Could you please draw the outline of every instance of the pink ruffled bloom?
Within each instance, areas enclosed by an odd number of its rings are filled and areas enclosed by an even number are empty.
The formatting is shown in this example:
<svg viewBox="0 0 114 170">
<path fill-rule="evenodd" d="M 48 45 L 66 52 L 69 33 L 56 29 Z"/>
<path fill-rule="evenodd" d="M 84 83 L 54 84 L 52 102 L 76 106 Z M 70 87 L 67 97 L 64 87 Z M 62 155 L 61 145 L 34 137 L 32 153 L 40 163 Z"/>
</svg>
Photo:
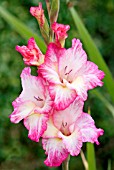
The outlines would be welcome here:
<svg viewBox="0 0 114 170">
<path fill-rule="evenodd" d="M 87 60 L 87 56 L 85 52 L 82 47 L 80 40 L 74 38 L 72 41 L 72 47 L 68 49 L 62 48 L 57 46 L 53 43 L 49 43 L 45 58 L 45 62 L 39 67 L 39 73 L 41 73 L 44 78 L 49 82 L 49 92 L 51 97 L 54 101 L 54 106 L 57 110 L 61 110 L 67 108 L 76 98 L 78 95 L 84 102 L 87 98 L 87 91 L 96 87 L 97 86 L 102 86 L 104 82 L 100 81 L 104 78 L 104 72 L 98 69 L 98 66 L 92 62 L 88 61 Z"/>
<path fill-rule="evenodd" d="M 61 43 L 64 42 L 64 41 L 68 36 L 66 32 L 70 29 L 70 26 L 69 25 L 65 25 L 54 22 L 51 27 L 55 34 L 55 43 L 59 46 L 61 46 Z"/>
<path fill-rule="evenodd" d="M 30 8 L 30 12 L 38 21 L 40 26 L 42 27 L 44 25 L 45 19 L 44 14 L 44 10 L 42 8 L 42 2 L 41 4 L 40 2 L 38 7 L 32 7 Z"/>
<path fill-rule="evenodd" d="M 24 124 L 26 128 L 27 128 L 29 132 L 28 137 L 32 140 L 38 142 L 40 138 L 46 129 L 47 127 L 48 116 L 48 112 L 52 109 L 52 105 L 53 103 L 48 93 L 47 86 L 45 82 L 41 77 L 37 76 L 32 76 L 30 73 L 31 71 L 29 67 L 23 70 L 21 76 L 23 90 L 19 97 L 14 101 L 13 100 L 12 106 L 13 104 L 14 109 L 13 113 L 10 115 L 10 119 L 12 123 L 19 123 L 23 118 L 24 120 Z"/>
<path fill-rule="evenodd" d="M 51 167 L 54 166 L 60 166 L 61 163 L 67 158 L 69 154 L 73 156 L 77 156 L 80 153 L 83 142 L 89 142 L 99 144 L 98 139 L 99 136 L 103 135 L 104 130 L 100 129 L 97 129 L 92 118 L 89 114 L 85 113 L 82 112 L 83 107 L 83 103 L 80 99 L 76 99 L 68 108 L 62 111 L 58 111 L 54 110 L 54 112 L 52 116 L 50 116 L 48 123 L 47 130 L 44 132 L 43 137 L 42 144 L 43 142 L 43 148 L 46 152 L 47 158 L 44 162 L 46 165 Z"/>
<path fill-rule="evenodd" d="M 23 57 L 24 63 L 27 65 L 33 65 L 37 66 L 41 65 L 44 61 L 44 56 L 38 47 L 34 39 L 35 38 L 30 38 L 28 41 L 28 45 L 26 46 L 22 45 L 24 46 L 18 46 L 17 44 L 16 49 Z"/>
</svg>

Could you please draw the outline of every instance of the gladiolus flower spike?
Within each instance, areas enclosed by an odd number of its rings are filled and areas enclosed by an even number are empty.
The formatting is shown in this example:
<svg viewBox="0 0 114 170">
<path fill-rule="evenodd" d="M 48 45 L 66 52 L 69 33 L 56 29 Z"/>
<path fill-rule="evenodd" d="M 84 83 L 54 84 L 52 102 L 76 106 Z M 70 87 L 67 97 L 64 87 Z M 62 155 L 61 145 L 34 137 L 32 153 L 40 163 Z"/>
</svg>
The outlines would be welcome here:
<svg viewBox="0 0 114 170">
<path fill-rule="evenodd" d="M 77 156 L 80 152 L 84 142 L 89 142 L 99 144 L 98 137 L 103 135 L 104 130 L 96 128 L 95 123 L 91 116 L 87 113 L 83 112 L 84 101 L 86 101 L 88 96 L 87 92 L 95 87 L 103 85 L 102 79 L 104 78 L 104 72 L 98 69 L 98 66 L 92 62 L 88 61 L 86 52 L 82 49 L 82 44 L 79 39 L 74 38 L 72 41 L 72 47 L 68 49 L 64 49 L 63 45 L 68 35 L 66 32 L 71 28 L 67 25 L 59 24 L 55 22 L 49 27 L 54 31 L 55 37 L 53 42 L 48 43 L 46 53 L 42 54 L 34 39 L 35 38 L 29 38 L 27 46 L 16 46 L 16 50 L 21 53 L 23 57 L 24 63 L 29 66 L 24 68 L 21 74 L 22 91 L 18 98 L 15 99 L 12 104 L 14 108 L 14 110 L 10 116 L 11 123 L 18 123 L 23 120 L 24 125 L 28 131 L 28 136 L 32 141 L 39 142 L 39 139 L 42 138 L 42 145 L 44 150 L 47 157 L 44 163 L 48 166 L 53 167 L 60 166 L 63 161 L 67 158 L 69 154 L 73 156 Z M 33 16 L 36 17 L 39 23 L 40 27 L 44 28 L 43 26 L 45 23 L 44 15 L 44 11 L 40 2 L 38 7 L 31 7 L 30 11 Z M 38 76 L 32 76 L 30 66 L 36 66 L 38 69 Z"/>
</svg>

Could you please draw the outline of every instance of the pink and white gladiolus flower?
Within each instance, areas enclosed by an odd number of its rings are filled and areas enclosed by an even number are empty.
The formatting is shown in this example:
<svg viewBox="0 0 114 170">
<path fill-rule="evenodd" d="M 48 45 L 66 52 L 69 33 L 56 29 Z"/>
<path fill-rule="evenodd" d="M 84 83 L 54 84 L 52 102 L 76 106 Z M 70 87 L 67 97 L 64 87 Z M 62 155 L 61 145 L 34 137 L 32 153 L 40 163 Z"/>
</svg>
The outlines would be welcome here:
<svg viewBox="0 0 114 170">
<path fill-rule="evenodd" d="M 87 56 L 85 52 L 82 47 L 80 40 L 74 38 L 72 41 L 72 47 L 68 49 L 62 48 L 57 46 L 53 43 L 49 43 L 45 57 L 45 61 L 39 68 L 39 73 L 41 73 L 44 79 L 45 78 L 49 83 L 49 92 L 51 97 L 54 101 L 54 107 L 58 110 L 62 110 L 68 107 L 76 98 L 78 95 L 84 102 L 87 98 L 87 91 L 96 87 L 97 86 L 102 86 L 104 82 L 100 81 L 104 78 L 104 72 L 98 69 L 98 66 L 92 62 L 88 61 L 87 60 Z"/>
<path fill-rule="evenodd" d="M 103 135 L 104 130 L 100 129 L 97 129 L 95 125 L 94 121 L 90 115 L 86 113 L 83 113 L 82 108 L 83 110 L 83 105 L 84 103 L 80 99 L 76 99 L 71 105 L 64 110 L 60 111 L 56 111 L 56 110 L 53 111 L 53 115 L 49 117 L 48 123 L 47 130 L 44 132 L 42 141 L 44 150 L 46 151 L 47 158 L 44 162 L 46 165 L 51 167 L 54 166 L 60 166 L 61 163 L 67 158 L 69 154 L 73 156 L 77 156 L 80 153 L 83 142 L 89 142 L 99 144 L 98 139 L 99 136 Z"/>
<path fill-rule="evenodd" d="M 34 39 L 35 38 L 30 38 L 28 41 L 28 45 L 26 46 L 22 45 L 24 46 L 18 46 L 17 44 L 16 49 L 23 57 L 23 59 L 25 64 L 30 66 L 32 65 L 37 66 L 41 65 L 44 61 L 44 56 L 38 47 Z"/>
<path fill-rule="evenodd" d="M 46 129 L 47 127 L 48 116 L 48 112 L 51 110 L 53 102 L 52 102 L 50 97 L 48 93 L 47 86 L 44 80 L 39 76 L 32 76 L 30 73 L 31 71 L 29 67 L 23 70 L 21 75 L 22 85 L 23 90 L 19 97 L 12 103 L 14 108 L 14 110 L 12 114 L 10 115 L 10 119 L 12 123 L 18 123 L 22 120 L 24 119 L 24 124 L 26 128 L 27 128 L 29 132 L 28 136 L 30 139 L 35 141 L 38 142 L 40 138 Z"/>
</svg>

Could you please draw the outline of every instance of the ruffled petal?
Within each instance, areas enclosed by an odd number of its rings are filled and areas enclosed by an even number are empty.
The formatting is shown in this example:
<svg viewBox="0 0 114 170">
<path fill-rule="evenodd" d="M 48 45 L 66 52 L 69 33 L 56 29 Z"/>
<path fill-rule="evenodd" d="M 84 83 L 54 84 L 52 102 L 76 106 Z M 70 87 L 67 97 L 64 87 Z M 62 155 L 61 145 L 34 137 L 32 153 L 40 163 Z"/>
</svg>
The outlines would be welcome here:
<svg viewBox="0 0 114 170">
<path fill-rule="evenodd" d="M 83 100 L 85 101 L 87 98 L 87 88 L 84 78 L 82 76 L 78 76 L 71 84 L 71 88 L 76 90 L 77 95 Z"/>
<path fill-rule="evenodd" d="M 20 98 L 24 101 L 29 101 L 29 100 L 35 103 L 36 107 L 35 110 L 40 113 L 47 113 L 51 110 L 53 103 L 53 102 L 49 94 L 47 85 L 46 84 L 42 77 L 39 76 L 35 77 L 37 76 L 32 76 L 30 73 L 31 71 L 29 67 L 28 67 L 23 70 L 21 75 L 22 83 L 23 90 L 20 96 Z"/>
<path fill-rule="evenodd" d="M 48 46 L 45 57 L 45 61 L 49 61 L 48 60 L 55 63 L 58 63 L 58 58 L 64 54 L 66 50 L 67 49 L 59 47 L 54 43 L 50 43 Z"/>
<path fill-rule="evenodd" d="M 44 114 L 37 114 L 39 113 L 35 114 L 34 113 L 24 119 L 24 124 L 25 126 L 28 130 L 29 131 L 28 136 L 30 139 L 36 142 L 38 142 L 40 137 L 42 136 L 44 132 L 47 128 L 48 115 Z"/>
<path fill-rule="evenodd" d="M 59 74 L 61 78 L 67 79 L 67 81 L 72 82 L 74 78 L 75 77 L 76 77 L 78 70 L 85 64 L 87 60 L 87 56 L 85 52 L 82 48 L 82 44 L 81 44 L 80 40 L 76 39 L 73 39 L 72 42 L 72 47 L 62 53 L 62 54 L 59 58 Z"/>
<path fill-rule="evenodd" d="M 42 137 L 45 138 L 56 138 L 58 135 L 58 129 L 54 126 L 52 118 L 50 116 L 50 118 L 47 123 L 47 128 Z"/>
<path fill-rule="evenodd" d="M 83 67 L 78 71 L 76 79 L 77 77 L 77 80 L 79 76 L 80 77 L 82 78 L 87 90 L 90 89 L 92 89 L 97 86 L 102 86 L 103 84 L 103 82 L 101 81 L 104 77 L 104 75 L 105 75 L 103 71 L 99 70 L 97 65 L 92 62 L 88 61 L 87 61 L 85 65 L 83 65 Z M 75 79 L 74 81 L 76 81 Z"/>
<path fill-rule="evenodd" d="M 24 68 L 21 75 L 22 84 L 23 90 L 19 97 L 15 100 L 12 104 L 14 108 L 14 112 L 10 115 L 10 118 L 13 123 L 17 123 L 26 117 L 31 114 L 31 112 L 43 113 L 47 113 L 52 110 L 53 102 L 49 94 L 46 83 L 45 82 L 41 77 L 38 77 L 30 75 L 31 70 L 28 66 L 27 68 Z"/>
<path fill-rule="evenodd" d="M 78 128 L 69 136 L 67 136 L 63 135 L 60 131 L 58 134 L 59 137 L 63 139 L 63 143 L 65 144 L 66 148 L 71 155 L 73 156 L 77 156 L 80 152 L 82 145 L 82 137 L 81 133 Z"/>
<path fill-rule="evenodd" d="M 47 158 L 44 162 L 47 166 L 54 167 L 60 166 L 63 161 L 68 157 L 68 153 L 67 148 L 66 150 L 64 143 L 63 145 L 62 139 L 56 138 L 52 138 L 54 139 L 43 139 L 42 141 L 43 145 L 43 149 L 46 150 L 45 154 L 49 156 Z"/>
<path fill-rule="evenodd" d="M 78 95 L 78 97 L 79 95 L 81 99 L 86 100 L 87 98 L 87 91 L 96 87 L 97 86 L 102 86 L 103 84 L 103 82 L 101 81 L 104 77 L 104 72 L 100 70 L 98 70 L 98 66 L 93 63 L 89 61 L 87 61 L 85 65 L 77 72 L 77 76 L 73 81 L 71 84 L 71 88 L 75 89 Z"/>
<path fill-rule="evenodd" d="M 10 116 L 10 121 L 13 123 L 19 123 L 19 122 L 30 114 L 31 114 L 34 108 L 35 108 L 35 104 L 34 103 L 29 101 L 25 102 L 18 101 L 21 99 L 17 98 L 12 104 L 13 104 L 14 110 Z"/>
<path fill-rule="evenodd" d="M 83 66 L 83 73 L 84 71 L 83 78 L 85 79 L 85 83 L 87 87 L 87 89 L 92 89 L 97 86 L 102 86 L 103 84 L 103 82 L 101 81 L 104 77 L 104 75 L 105 75 L 103 71 L 99 70 L 97 65 L 92 62 L 88 61 L 85 66 L 84 68 Z"/>
<path fill-rule="evenodd" d="M 54 101 L 54 105 L 55 109 L 60 110 L 62 110 L 68 107 L 75 99 L 77 95 L 75 91 L 75 90 L 70 89 L 64 86 L 58 85 L 50 85 L 49 88 L 50 95 L 51 97 Z"/>
<path fill-rule="evenodd" d="M 43 83 L 43 79 L 40 77 L 33 76 L 30 74 L 31 70 L 29 67 L 27 67 L 23 69 L 21 76 L 23 90 L 20 96 L 23 101 L 29 100 L 35 103 L 37 105 L 35 106 L 43 107 L 45 98 L 44 96 L 45 94 L 45 87 Z"/>
<path fill-rule="evenodd" d="M 104 131 L 103 130 L 99 128 L 98 130 L 96 127 L 94 121 L 90 115 L 86 113 L 83 113 L 78 119 L 75 124 L 77 128 L 77 125 L 80 129 L 82 136 L 82 141 L 85 142 L 89 142 L 94 143 L 94 141 L 97 145 L 99 144 L 98 139 L 99 136 L 103 135 Z"/>
<path fill-rule="evenodd" d="M 56 62 L 54 63 L 55 62 L 50 62 L 49 60 L 43 64 L 39 67 L 38 73 L 42 75 L 44 79 L 45 78 L 49 83 L 57 84 L 61 84 L 60 79 L 58 73 L 58 66 Z"/>
<path fill-rule="evenodd" d="M 53 121 L 55 126 L 60 130 L 62 126 L 67 125 L 65 126 L 69 128 L 69 126 L 75 122 L 78 118 L 79 117 L 81 116 L 84 103 L 78 98 L 71 104 L 70 105 L 70 106 L 66 108 L 67 109 L 60 111 L 62 110 L 58 111 L 54 110 L 54 114 L 52 115 L 53 117 Z"/>
<path fill-rule="evenodd" d="M 45 57 L 45 61 L 44 64 L 42 64 L 39 68 L 38 73 L 41 74 L 42 74 L 42 75 L 45 79 L 51 83 L 56 84 L 61 84 L 58 72 L 58 58 L 63 55 L 64 51 L 67 51 L 63 48 L 57 47 L 54 43 L 50 43 L 48 46 Z"/>
</svg>

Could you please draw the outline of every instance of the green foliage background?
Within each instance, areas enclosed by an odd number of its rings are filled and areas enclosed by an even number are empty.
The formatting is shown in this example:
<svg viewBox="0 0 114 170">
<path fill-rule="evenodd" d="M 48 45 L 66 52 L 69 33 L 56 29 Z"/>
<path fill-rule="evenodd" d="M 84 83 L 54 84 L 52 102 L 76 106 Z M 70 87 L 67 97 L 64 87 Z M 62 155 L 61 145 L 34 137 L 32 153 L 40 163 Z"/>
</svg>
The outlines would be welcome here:
<svg viewBox="0 0 114 170">
<path fill-rule="evenodd" d="M 27 138 L 27 131 L 23 126 L 22 122 L 16 125 L 11 123 L 8 116 L 10 115 L 13 110 L 11 103 L 21 92 L 20 73 L 25 66 L 19 53 L 15 51 L 16 44 L 21 45 L 28 43 L 17 33 L 0 17 L 0 170 L 37 170 L 41 169 L 43 170 L 50 169 L 43 164 L 43 161 L 46 157 L 40 143 L 36 143 L 31 141 Z M 114 43 L 114 4 L 113 0 L 105 0 L 101 1 L 97 0 L 82 0 L 78 1 L 75 1 L 76 3 L 75 7 L 80 15 L 86 27 L 92 36 L 95 43 L 99 49 L 103 56 L 113 75 L 114 75 L 114 47 L 113 49 Z M 96 158 L 97 162 L 97 170 L 107 170 L 109 160 L 111 160 L 111 169 L 114 170 L 114 120 L 112 116 L 108 110 L 104 106 L 102 102 L 90 93 L 88 101 L 85 104 L 85 108 L 86 113 L 89 105 L 91 108 L 91 112 L 92 116 L 95 120 L 97 127 L 103 128 L 105 132 L 103 137 L 102 135 L 99 140 L 101 144 L 98 146 L 95 145 Z M 39 30 L 38 24 L 34 17 L 31 16 L 28 9 L 32 6 L 37 6 L 38 0 L 0 0 L 0 6 L 2 6 L 10 12 L 17 17 L 29 27 L 33 30 L 40 35 Z M 72 38 L 79 38 L 78 32 L 75 27 L 72 18 L 65 2 L 65 0 L 61 0 L 59 17 L 58 22 L 65 24 L 69 24 L 71 28 L 69 32 L 69 36 L 66 42 L 66 47 L 70 47 Z M 75 169 L 84 170 L 80 155 L 77 157 L 72 157 L 70 163 L 70 170 L 77 170 Z M 98 88 L 106 98 L 110 101 L 110 98 L 105 88 Z M 44 10 L 47 16 L 45 1 L 42 0 Z M 86 149 L 84 144 L 83 149 L 86 156 Z M 61 168 L 52 168 L 52 170 L 61 169 Z"/>
</svg>

